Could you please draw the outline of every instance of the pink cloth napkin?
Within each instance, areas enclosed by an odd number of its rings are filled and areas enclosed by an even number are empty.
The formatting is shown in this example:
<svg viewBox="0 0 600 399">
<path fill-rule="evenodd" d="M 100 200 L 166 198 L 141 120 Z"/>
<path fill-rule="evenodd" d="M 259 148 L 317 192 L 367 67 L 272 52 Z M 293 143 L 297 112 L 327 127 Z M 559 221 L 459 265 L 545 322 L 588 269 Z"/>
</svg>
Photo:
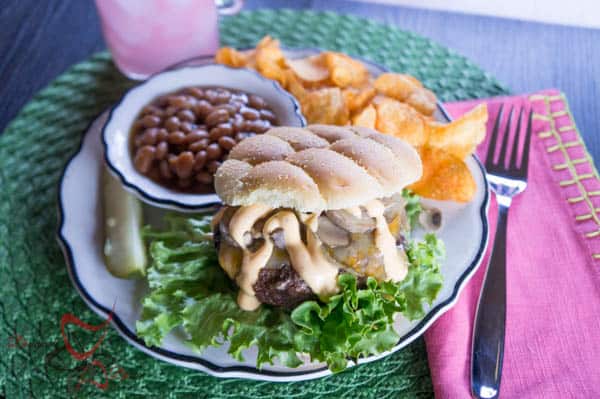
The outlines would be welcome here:
<svg viewBox="0 0 600 399">
<path fill-rule="evenodd" d="M 530 107 L 534 110 L 533 134 L 531 146 L 528 189 L 514 200 L 509 212 L 507 254 L 507 314 L 504 362 L 500 398 L 600 398 L 600 214 L 600 180 L 574 122 L 564 95 L 553 89 L 535 94 L 486 100 L 490 113 L 489 130 L 501 104 L 505 103 L 505 116 L 510 105 Z M 474 315 L 496 226 L 497 203 L 492 199 L 489 213 L 491 232 L 488 252 L 480 268 L 463 290 L 456 305 L 436 322 L 425 336 L 436 398 L 470 398 L 470 350 Z M 481 101 L 445 104 L 452 117 L 458 117 Z M 488 142 L 478 148 L 478 155 L 484 160 Z"/>
</svg>

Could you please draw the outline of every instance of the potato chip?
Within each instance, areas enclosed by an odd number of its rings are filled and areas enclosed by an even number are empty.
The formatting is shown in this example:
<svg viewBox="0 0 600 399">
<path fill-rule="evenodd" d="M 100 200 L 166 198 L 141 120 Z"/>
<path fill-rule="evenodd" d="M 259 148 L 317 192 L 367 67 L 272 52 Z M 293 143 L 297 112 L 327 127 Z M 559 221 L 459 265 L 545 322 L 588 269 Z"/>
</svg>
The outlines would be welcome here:
<svg viewBox="0 0 600 399">
<path fill-rule="evenodd" d="M 415 91 L 421 88 L 422 84 L 410 75 L 394 73 L 384 73 L 377 77 L 374 83 L 374 85 L 377 91 L 382 94 L 400 101 L 404 101 Z"/>
<path fill-rule="evenodd" d="M 248 59 L 247 55 L 232 48 L 228 47 L 223 47 L 218 50 L 215 56 L 215 60 L 217 63 L 226 65 L 232 67 L 236 68 L 245 67 L 247 63 Z"/>
<path fill-rule="evenodd" d="M 342 90 L 342 91 L 346 105 L 351 113 L 354 113 L 361 110 L 369 104 L 376 94 L 376 90 L 372 87 L 365 87 L 360 89 L 351 87 Z"/>
<path fill-rule="evenodd" d="M 285 87 L 286 83 L 285 63 L 285 59 L 279 46 L 279 42 L 267 36 L 259 44 L 256 49 L 256 69 L 264 76 L 270 79 L 276 80 Z"/>
<path fill-rule="evenodd" d="M 406 141 L 415 147 L 419 147 L 423 145 L 427 142 L 427 132 L 423 118 L 419 113 L 410 106 L 390 98 L 385 98 L 378 101 L 375 105 L 377 113 L 376 129 L 381 132 L 395 136 Z"/>
<path fill-rule="evenodd" d="M 287 66 L 295 73 L 297 77 L 306 82 L 320 82 L 329 78 L 329 71 L 326 66 L 322 54 L 294 60 L 285 59 L 285 61 Z"/>
<path fill-rule="evenodd" d="M 476 184 L 467 166 L 463 160 L 447 152 L 442 149 L 425 146 L 419 150 L 423 165 L 423 174 L 420 180 L 408 187 L 417 194 L 424 197 L 439 200 L 451 200 L 459 202 L 467 202 L 471 200 L 476 192 Z"/>
<path fill-rule="evenodd" d="M 229 48 L 222 48 L 217 52 L 216 61 L 233 67 L 245 67 L 255 69 L 265 77 L 276 80 L 299 101 L 304 115 L 309 123 L 342 125 L 351 124 L 378 130 L 405 140 L 420 151 L 424 167 L 423 178 L 411 187 L 417 194 L 428 198 L 465 202 L 471 199 L 476 189 L 474 180 L 464 161 L 484 138 L 487 118 L 487 109 L 485 105 L 477 107 L 459 119 L 448 124 L 437 123 L 432 118 L 438 104 L 434 93 L 424 87 L 418 79 L 407 74 L 385 73 L 374 79 L 363 63 L 342 53 L 326 52 L 296 60 L 285 59 L 278 40 L 265 36 L 253 50 L 239 51 Z"/>
<path fill-rule="evenodd" d="M 456 156 L 461 159 L 464 159 L 475 151 L 477 145 L 483 141 L 486 131 L 486 125 L 488 117 L 487 107 L 485 104 L 481 104 L 476 107 L 461 117 L 447 124 L 443 124 L 434 122 L 428 122 L 427 130 L 429 131 L 428 140 L 429 146 L 442 149 Z"/>
<path fill-rule="evenodd" d="M 346 106 L 340 89 L 336 87 L 334 88 L 325 88 L 308 91 L 299 99 L 303 113 L 309 123 L 316 124 L 325 124 L 344 125 L 348 123 L 349 117 L 349 112 Z"/>
<path fill-rule="evenodd" d="M 335 86 L 342 88 L 350 86 L 359 87 L 368 82 L 369 77 L 369 73 L 366 67 L 359 61 L 353 59 L 345 54 L 330 52 L 324 52 L 325 62 L 330 74 L 330 79 Z"/>
<path fill-rule="evenodd" d="M 268 35 L 266 35 L 258 42 L 256 46 L 256 50 L 263 48 L 271 47 L 275 48 L 279 48 L 280 43 L 279 42 L 279 41 L 275 39 Z"/>
<path fill-rule="evenodd" d="M 290 70 L 286 70 L 286 85 L 283 87 L 289 92 L 300 102 L 302 98 L 306 95 L 307 91 L 297 76 Z"/>
<path fill-rule="evenodd" d="M 436 97 L 434 93 L 427 89 L 422 87 L 415 90 L 405 99 L 406 103 L 410 105 L 418 111 L 423 114 L 427 116 L 431 116 L 435 111 L 437 107 L 437 101 Z"/>
<path fill-rule="evenodd" d="M 357 126 L 367 127 L 368 128 L 375 129 L 377 114 L 375 107 L 373 105 L 369 104 L 358 114 L 352 118 L 352 125 Z"/>
</svg>

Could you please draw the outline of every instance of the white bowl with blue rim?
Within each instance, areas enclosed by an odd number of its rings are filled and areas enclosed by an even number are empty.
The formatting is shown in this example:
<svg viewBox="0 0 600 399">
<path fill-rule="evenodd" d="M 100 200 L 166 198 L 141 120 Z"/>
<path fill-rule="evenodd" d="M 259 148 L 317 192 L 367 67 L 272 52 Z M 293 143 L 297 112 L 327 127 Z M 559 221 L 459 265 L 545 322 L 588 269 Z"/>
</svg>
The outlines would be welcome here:
<svg viewBox="0 0 600 399">
<path fill-rule="evenodd" d="M 177 91 L 184 88 L 194 86 L 204 86 L 221 87 L 245 92 L 257 95 L 263 98 L 277 117 L 278 125 L 291 126 L 305 126 L 306 122 L 301 113 L 299 103 L 276 82 L 265 78 L 253 71 L 246 69 L 235 69 L 222 65 L 210 64 L 197 66 L 187 66 L 159 73 L 128 91 L 112 109 L 102 132 L 105 160 L 110 171 L 120 179 L 126 189 L 133 193 L 143 201 L 157 207 L 183 211 L 195 211 L 212 206 L 220 202 L 217 194 L 206 194 L 188 193 L 172 190 L 154 181 L 136 170 L 129 147 L 131 128 L 142 108 L 159 96 Z"/>
</svg>

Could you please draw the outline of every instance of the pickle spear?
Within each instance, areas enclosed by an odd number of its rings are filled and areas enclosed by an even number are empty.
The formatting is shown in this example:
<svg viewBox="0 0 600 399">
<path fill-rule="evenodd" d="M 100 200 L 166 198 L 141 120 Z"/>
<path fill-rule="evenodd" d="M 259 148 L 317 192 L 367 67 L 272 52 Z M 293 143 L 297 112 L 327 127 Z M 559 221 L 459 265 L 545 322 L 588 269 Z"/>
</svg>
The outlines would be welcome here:
<svg viewBox="0 0 600 399">
<path fill-rule="evenodd" d="M 140 202 L 135 196 L 124 189 L 120 181 L 104 167 L 103 176 L 103 188 L 105 232 L 104 254 L 106 266 L 110 273 L 119 278 L 130 278 L 144 276 L 146 272 L 146 252 L 141 233 L 142 221 L 142 207 Z"/>
</svg>

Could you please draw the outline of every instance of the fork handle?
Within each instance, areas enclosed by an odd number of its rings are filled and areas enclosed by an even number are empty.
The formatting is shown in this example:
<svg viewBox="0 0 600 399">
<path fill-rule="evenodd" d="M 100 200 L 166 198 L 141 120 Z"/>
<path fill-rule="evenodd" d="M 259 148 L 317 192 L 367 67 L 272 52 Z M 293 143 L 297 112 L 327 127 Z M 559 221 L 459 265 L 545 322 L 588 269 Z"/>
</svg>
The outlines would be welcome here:
<svg viewBox="0 0 600 399">
<path fill-rule="evenodd" d="M 471 374 L 471 389 L 475 398 L 498 398 L 501 379 L 504 349 L 506 309 L 506 241 L 508 212 L 510 204 L 510 198 L 497 196 L 498 200 L 498 219 L 494 243 L 478 304 L 472 341 Z"/>
</svg>

